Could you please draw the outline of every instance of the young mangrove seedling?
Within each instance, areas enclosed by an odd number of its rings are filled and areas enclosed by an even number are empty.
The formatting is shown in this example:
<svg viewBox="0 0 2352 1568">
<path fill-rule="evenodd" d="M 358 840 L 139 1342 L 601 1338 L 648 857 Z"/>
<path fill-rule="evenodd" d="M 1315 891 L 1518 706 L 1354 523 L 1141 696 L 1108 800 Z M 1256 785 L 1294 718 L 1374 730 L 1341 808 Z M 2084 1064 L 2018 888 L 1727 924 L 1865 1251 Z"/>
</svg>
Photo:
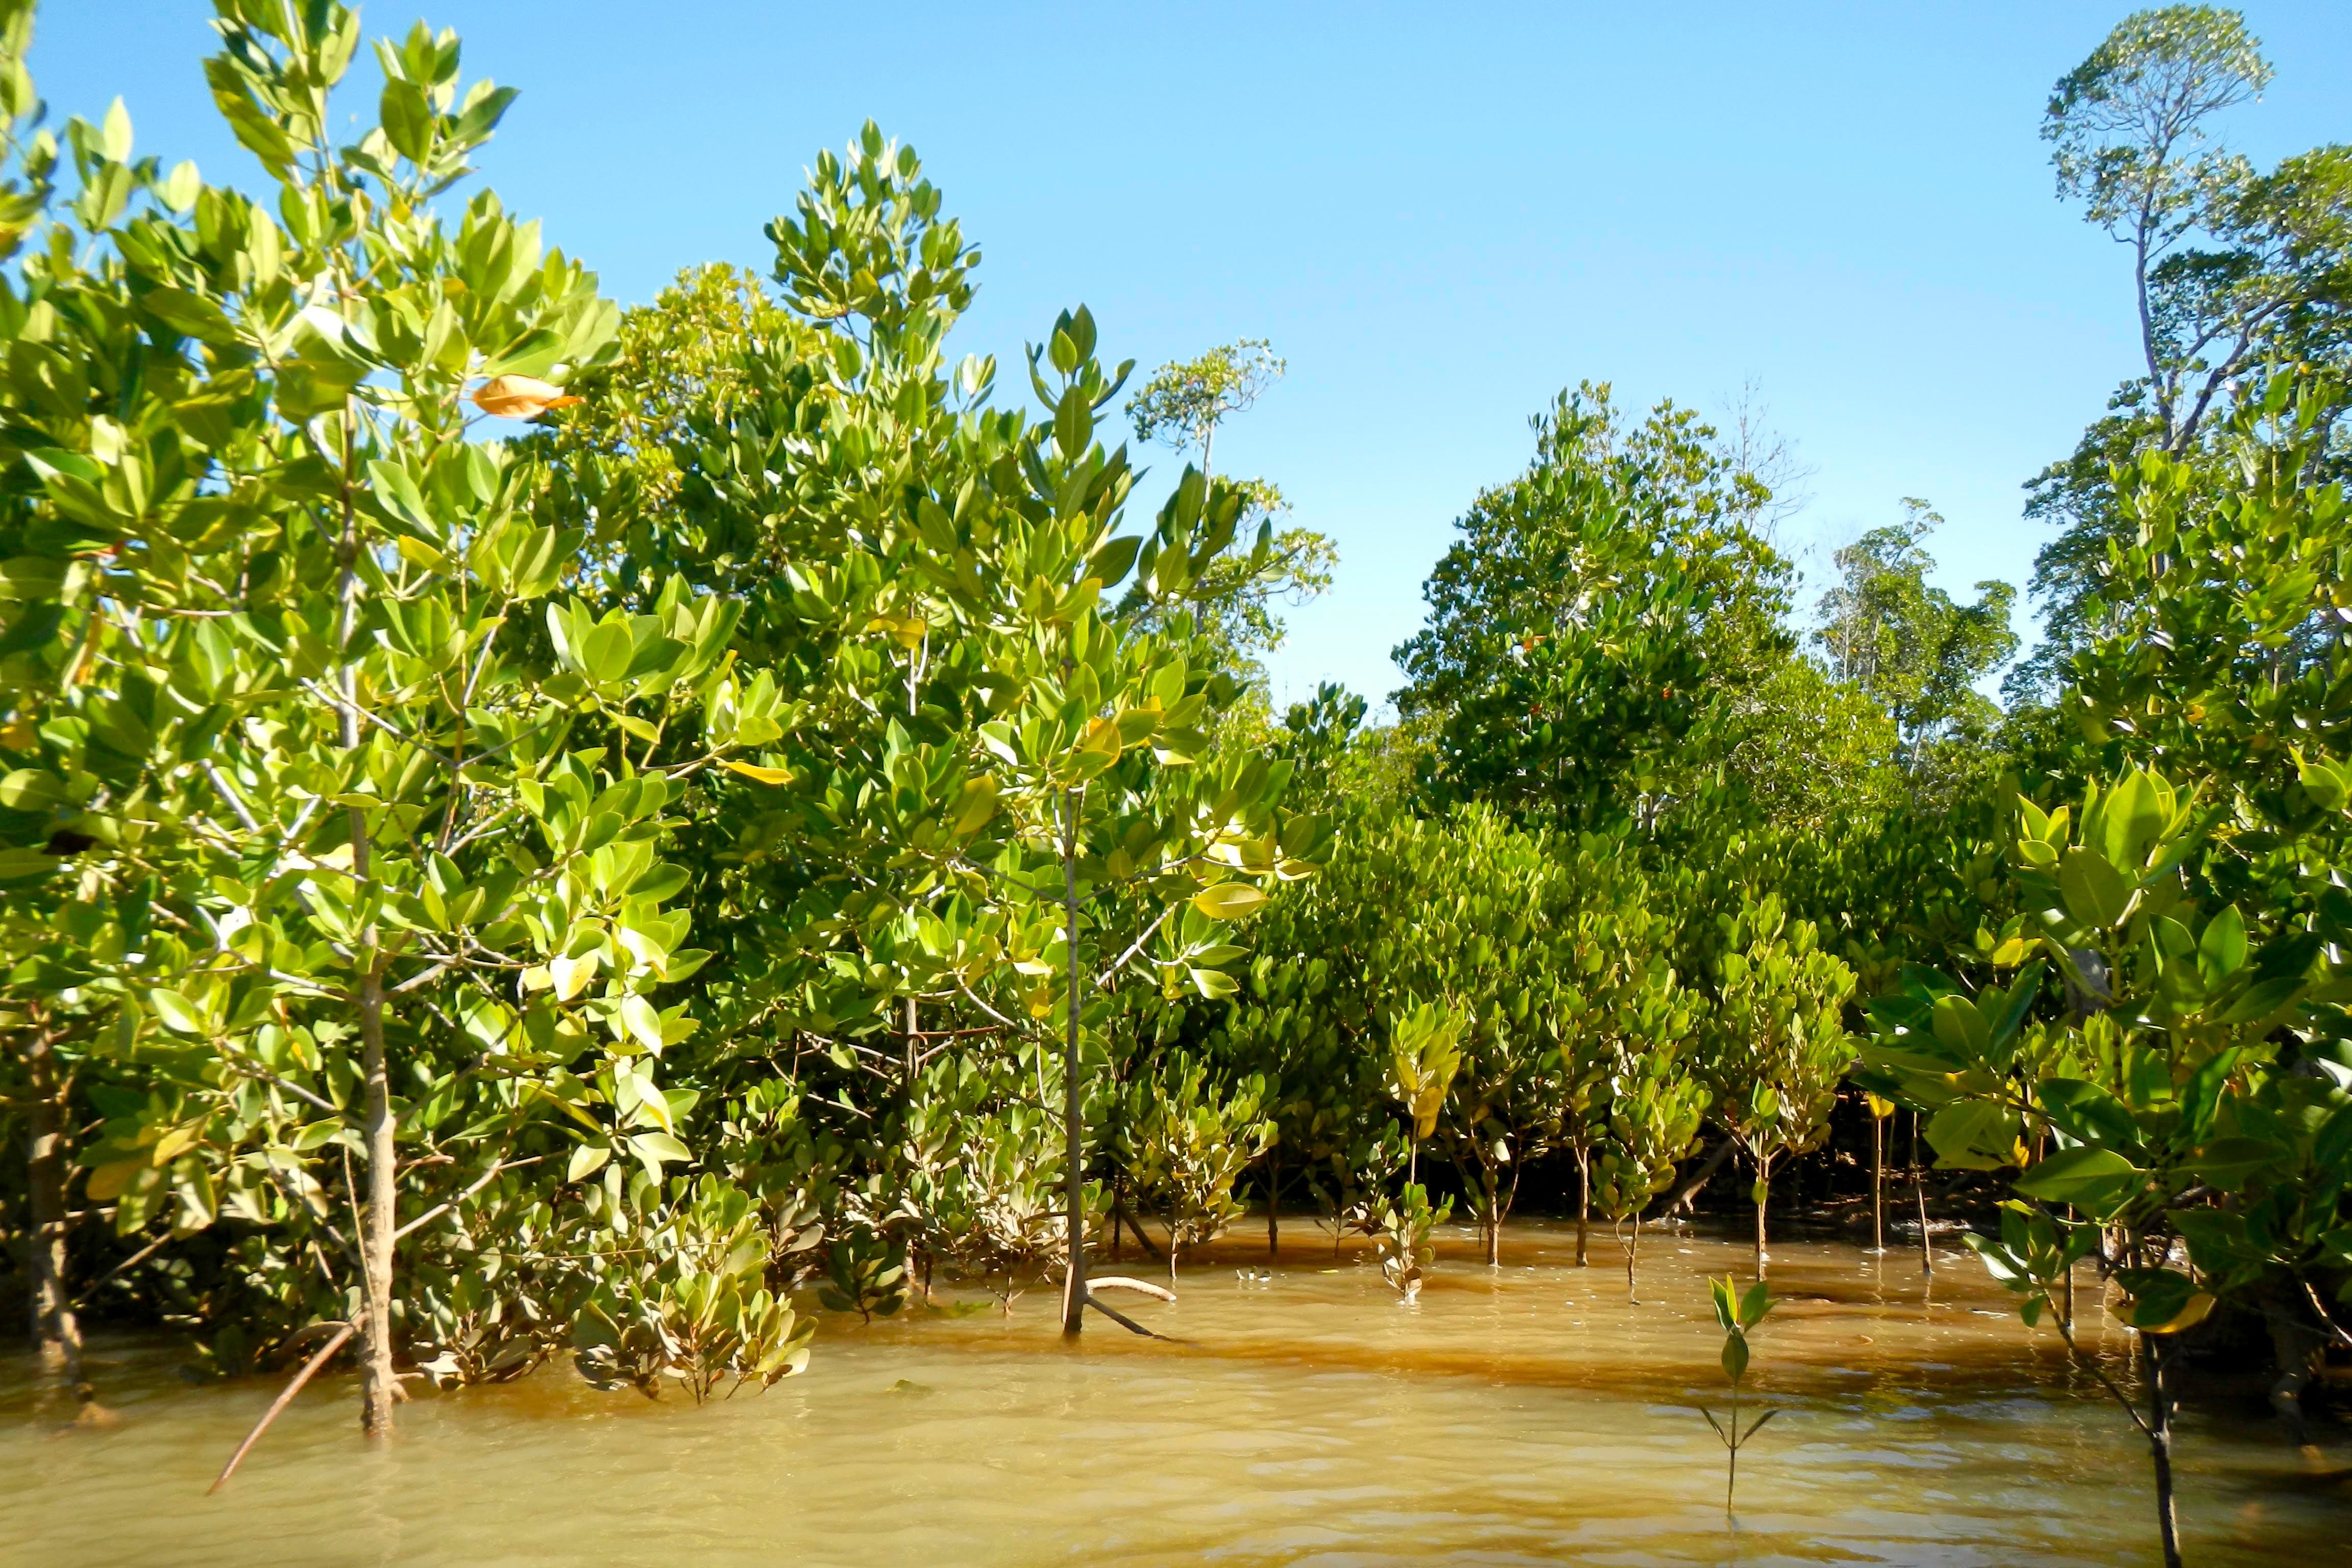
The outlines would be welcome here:
<svg viewBox="0 0 2352 1568">
<path fill-rule="evenodd" d="M 1727 1450 L 1727 1511 L 1730 1510 L 1736 1488 L 1738 1453 L 1778 1411 L 1765 1411 L 1743 1432 L 1740 1427 L 1740 1395 L 1744 1376 L 1750 1362 L 1747 1333 L 1769 1311 L 1772 1303 L 1766 1282 L 1760 1279 L 1741 1295 L 1730 1277 L 1708 1281 L 1717 1316 L 1726 1334 L 1720 1361 L 1732 1386 L 1728 1425 L 1719 1421 L 1703 1405 L 1698 1407 Z"/>
<path fill-rule="evenodd" d="M 1399 1200 L 1386 1208 L 1375 1242 L 1383 1279 L 1400 1294 L 1402 1305 L 1414 1305 L 1434 1251 L 1430 1238 L 1435 1226 L 1450 1217 L 1454 1200 L 1448 1195 L 1433 1210 L 1423 1187 L 1417 1183 L 1407 1185 Z"/>
</svg>

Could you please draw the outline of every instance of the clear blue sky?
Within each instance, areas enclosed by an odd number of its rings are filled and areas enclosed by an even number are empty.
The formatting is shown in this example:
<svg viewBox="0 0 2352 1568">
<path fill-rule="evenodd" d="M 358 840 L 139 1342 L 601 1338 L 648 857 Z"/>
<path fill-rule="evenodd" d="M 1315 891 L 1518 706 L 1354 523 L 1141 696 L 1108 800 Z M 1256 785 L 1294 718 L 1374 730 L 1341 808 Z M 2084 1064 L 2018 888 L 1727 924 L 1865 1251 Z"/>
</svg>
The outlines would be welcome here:
<svg viewBox="0 0 2352 1568">
<path fill-rule="evenodd" d="M 857 5 L 677 0 L 663 5 L 371 2 L 371 27 L 403 31 L 417 15 L 465 36 L 467 68 L 524 89 L 484 164 L 493 184 L 627 302 L 648 299 L 680 266 L 722 258 L 766 268 L 761 224 L 788 206 L 817 147 L 845 143 L 866 117 L 916 147 L 987 259 L 961 347 L 1016 360 L 1064 305 L 1091 305 L 1110 353 L 1151 365 L 1237 336 L 1269 336 L 1292 366 L 1286 382 L 1219 438 L 1219 468 L 1272 477 L 1343 555 L 1333 594 L 1298 615 L 1273 670 L 1278 698 L 1336 678 L 1380 700 L 1397 681 L 1387 653 L 1419 624 L 1421 583 L 1470 497 L 1526 462 L 1528 416 L 1580 377 L 1614 381 L 1622 398 L 1723 407 L 1752 380 L 1814 474 L 1811 505 L 1782 531 L 1818 584 L 1827 550 L 1923 495 L 1951 521 L 1934 545 L 1954 588 L 1993 575 L 2021 582 L 2040 537 L 2020 517 L 2021 482 L 2068 448 L 2136 359 L 2124 253 L 2056 202 L 2037 127 L 2047 91 L 2129 8 L 2121 3 L 1534 5 Z M 97 117 L 118 92 L 131 107 L 141 148 L 249 184 L 253 172 L 210 112 L 198 66 L 211 40 L 198 0 L 48 0 L 32 63 L 53 113 Z M 2266 99 L 2229 117 L 2230 141 L 2259 162 L 2352 134 L 2352 8 L 2339 0 L 2245 5 L 2279 72 Z M 1176 466 L 1158 453 L 1150 504 Z"/>
</svg>

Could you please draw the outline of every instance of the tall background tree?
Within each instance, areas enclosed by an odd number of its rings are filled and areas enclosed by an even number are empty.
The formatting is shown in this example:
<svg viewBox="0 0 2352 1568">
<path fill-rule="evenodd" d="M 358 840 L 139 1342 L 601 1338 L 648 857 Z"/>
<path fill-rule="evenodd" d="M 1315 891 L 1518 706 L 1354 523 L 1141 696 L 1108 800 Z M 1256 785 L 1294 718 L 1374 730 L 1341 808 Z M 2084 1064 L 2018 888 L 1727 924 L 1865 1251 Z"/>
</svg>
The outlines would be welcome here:
<svg viewBox="0 0 2352 1568">
<path fill-rule="evenodd" d="M 2060 666 L 2102 629 L 2116 605 L 2105 589 L 2110 544 L 2126 542 L 2109 471 L 2144 448 L 2193 454 L 2249 379 L 2267 366 L 2300 365 L 2341 383 L 2352 355 L 2352 148 L 2334 143 L 2288 157 L 2265 173 L 2225 147 L 2216 120 L 2257 97 L 2274 74 L 2240 13 L 2205 5 L 2177 5 L 2133 13 L 2053 89 L 2043 123 L 2062 198 L 2081 203 L 2085 219 L 2126 248 L 2143 370 L 2121 386 L 2071 455 L 2030 481 L 2026 515 L 2059 529 L 2037 554 L 2031 587 L 2045 618 L 2042 646 L 2011 677 L 2013 695 L 2048 696 L 2063 678 Z M 2314 459 L 2340 474 L 2346 458 L 2340 445 L 2322 441 Z M 2341 395 L 2329 397 L 2325 421 L 2332 426 L 2343 405 Z"/>
</svg>

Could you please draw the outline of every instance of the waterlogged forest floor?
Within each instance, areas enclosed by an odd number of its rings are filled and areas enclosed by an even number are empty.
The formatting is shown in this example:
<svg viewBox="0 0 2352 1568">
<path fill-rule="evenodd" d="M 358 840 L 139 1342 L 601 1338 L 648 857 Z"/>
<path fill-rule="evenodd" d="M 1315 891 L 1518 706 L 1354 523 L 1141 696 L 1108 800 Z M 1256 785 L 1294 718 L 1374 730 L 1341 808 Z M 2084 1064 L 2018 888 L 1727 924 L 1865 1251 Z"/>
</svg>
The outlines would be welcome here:
<svg viewBox="0 0 2352 1568">
<path fill-rule="evenodd" d="M 1591 1268 L 1574 1268 L 1572 1226 L 1529 1222 L 1507 1232 L 1502 1268 L 1487 1268 L 1468 1231 L 1445 1232 L 1438 1268 L 1416 1306 L 1400 1308 L 1362 1250 L 1287 1226 L 1282 1263 L 1268 1270 L 1262 1235 L 1239 1234 L 1183 1268 L 1175 1306 L 1124 1296 L 1121 1306 L 1179 1343 L 1139 1340 L 1098 1319 L 1075 1348 L 1058 1336 L 1050 1290 L 1021 1297 L 1007 1318 L 984 1296 L 869 1325 L 828 1315 L 806 1375 L 709 1407 L 591 1391 L 559 1363 L 514 1386 L 419 1396 L 389 1447 L 363 1447 L 347 1379 L 316 1382 L 219 1496 L 204 1494 L 215 1470 L 278 1388 L 277 1379 L 189 1387 L 169 1343 L 100 1341 L 93 1356 L 113 1426 L 68 1432 L 35 1403 L 26 1357 L 0 1359 L 0 1559 L 34 1565 L 676 1564 L 1381 1563 L 2072 1565 L 2155 1562 L 2145 1447 L 2050 1331 L 2028 1331 L 1971 1258 L 1954 1253 L 1926 1280 L 1915 1249 L 1875 1258 L 1839 1243 L 1783 1242 L 1770 1266 L 1780 1305 L 1757 1335 L 1752 1399 L 1784 1412 L 1743 1452 L 1737 1515 L 1725 1516 L 1723 1452 L 1695 1405 L 1724 1405 L 1704 1275 L 1752 1269 L 1748 1247 L 1703 1233 L 1646 1237 L 1636 1305 L 1607 1231 L 1595 1233 Z M 2339 1562 L 2352 1518 L 2352 1433 L 2325 1426 L 2320 1455 L 2298 1455 L 2252 1401 L 2214 1400 L 2186 1414 L 2181 1441 L 2184 1532 L 2195 1564 Z M 2084 1292 L 2082 1339 L 2126 1377 L 2126 1344 Z"/>
</svg>

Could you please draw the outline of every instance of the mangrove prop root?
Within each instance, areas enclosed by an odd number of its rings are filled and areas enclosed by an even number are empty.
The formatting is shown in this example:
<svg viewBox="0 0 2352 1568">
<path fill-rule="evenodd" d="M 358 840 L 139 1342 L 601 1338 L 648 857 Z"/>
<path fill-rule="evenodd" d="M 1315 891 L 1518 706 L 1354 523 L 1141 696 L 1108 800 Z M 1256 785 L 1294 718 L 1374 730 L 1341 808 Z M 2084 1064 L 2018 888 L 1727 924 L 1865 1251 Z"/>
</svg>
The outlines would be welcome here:
<svg viewBox="0 0 2352 1568">
<path fill-rule="evenodd" d="M 343 1321 L 325 1344 L 302 1366 L 243 1440 L 207 1490 L 207 1496 L 217 1491 L 232 1475 L 277 1417 L 322 1366 L 354 1335 L 355 1324 Z"/>
<path fill-rule="evenodd" d="M 1084 1299 L 1084 1305 L 1092 1307 L 1137 1335 L 1167 1342 L 1177 1342 L 1137 1322 L 1089 1292 Z"/>
</svg>

